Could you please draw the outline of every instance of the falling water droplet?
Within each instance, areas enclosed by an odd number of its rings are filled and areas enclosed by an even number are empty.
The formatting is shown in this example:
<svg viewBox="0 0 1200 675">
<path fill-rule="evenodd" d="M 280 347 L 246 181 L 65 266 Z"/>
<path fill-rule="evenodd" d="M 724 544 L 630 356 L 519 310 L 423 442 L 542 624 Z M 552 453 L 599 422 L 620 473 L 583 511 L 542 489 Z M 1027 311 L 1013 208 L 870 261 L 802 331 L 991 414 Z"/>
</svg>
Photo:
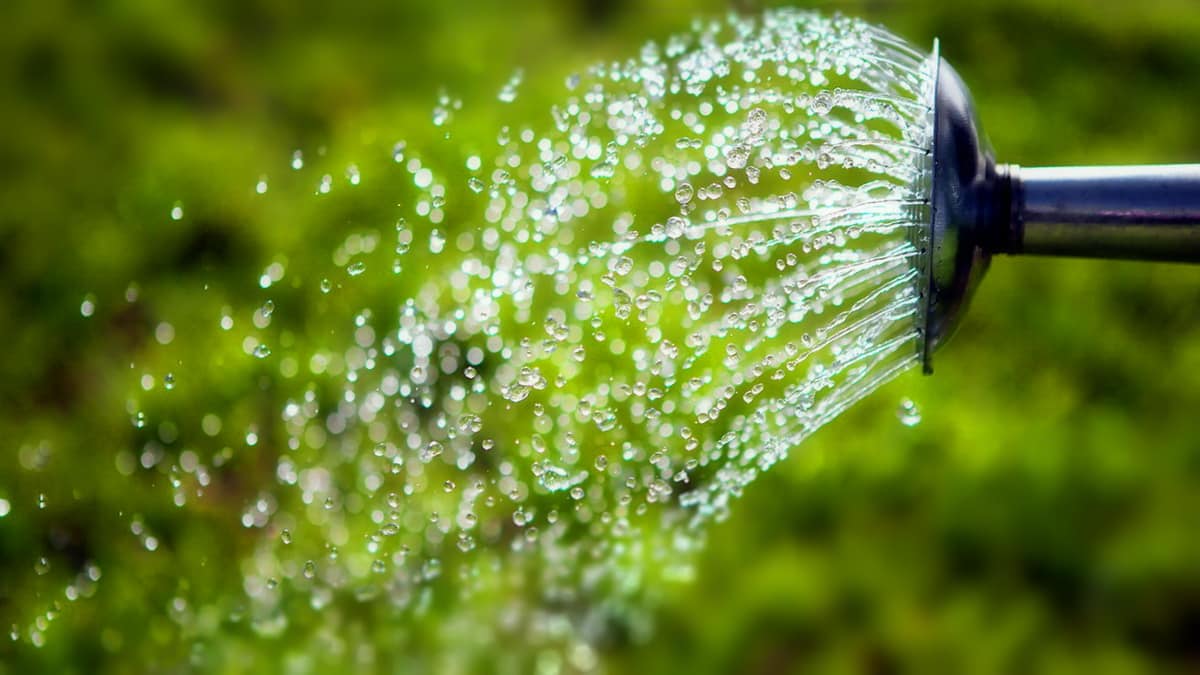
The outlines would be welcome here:
<svg viewBox="0 0 1200 675">
<path fill-rule="evenodd" d="M 675 197 L 677 202 L 682 205 L 688 204 L 692 200 L 694 193 L 693 187 L 688 183 L 684 182 L 678 186 L 675 192 Z"/>
<path fill-rule="evenodd" d="M 829 92 L 822 91 L 813 97 L 810 105 L 813 112 L 818 115 L 826 115 L 831 111 L 834 103 L 832 96 Z"/>
<path fill-rule="evenodd" d="M 731 169 L 740 169 L 746 167 L 750 156 L 750 149 L 743 144 L 737 144 L 726 149 L 725 154 L 727 166 Z"/>
<path fill-rule="evenodd" d="M 913 427 L 919 424 L 922 420 L 921 414 L 915 402 L 910 399 L 906 398 L 900 402 L 896 413 L 898 418 L 903 425 L 909 427 Z"/>
</svg>

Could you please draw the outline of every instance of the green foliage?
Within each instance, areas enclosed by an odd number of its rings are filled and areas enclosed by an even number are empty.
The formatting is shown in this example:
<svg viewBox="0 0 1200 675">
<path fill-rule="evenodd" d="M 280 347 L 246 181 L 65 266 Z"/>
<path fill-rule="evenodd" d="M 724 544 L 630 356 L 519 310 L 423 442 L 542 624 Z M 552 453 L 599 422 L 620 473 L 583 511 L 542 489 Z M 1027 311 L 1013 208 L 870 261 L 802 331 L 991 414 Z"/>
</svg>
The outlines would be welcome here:
<svg viewBox="0 0 1200 675">
<path fill-rule="evenodd" d="M 408 664 L 393 648 L 398 630 L 382 612 L 347 613 L 332 628 L 350 649 L 306 662 L 314 646 L 261 637 L 221 616 L 198 617 L 221 637 L 193 643 L 173 622 L 171 600 L 184 587 L 230 598 L 241 592 L 238 560 L 251 548 L 250 533 L 229 529 L 257 478 L 273 471 L 268 448 L 235 460 L 236 474 L 205 507 L 180 510 L 162 500 L 161 477 L 120 474 L 121 453 L 140 447 L 126 402 L 143 372 L 170 372 L 172 351 L 156 349 L 154 328 L 165 316 L 175 323 L 175 355 L 211 351 L 217 358 L 172 400 L 198 420 L 218 400 L 238 400 L 227 434 L 266 400 L 250 360 L 218 357 L 240 354 L 240 333 L 212 345 L 213 331 L 186 322 L 249 315 L 263 298 L 246 293 L 275 255 L 288 251 L 290 274 L 316 279 L 348 232 L 390 228 L 396 196 L 390 185 L 366 181 L 355 202 L 256 199 L 254 183 L 267 174 L 271 193 L 307 194 L 286 167 L 296 147 L 325 167 L 358 162 L 366 175 L 385 175 L 391 143 L 401 138 L 456 167 L 495 133 L 496 92 L 518 66 L 526 70 L 518 111 L 544 116 L 567 75 L 597 60 L 619 58 L 686 25 L 692 16 L 727 11 L 721 2 L 411 3 L 121 1 L 95 4 L 47 0 L 0 8 L 0 321 L 7 339 L 0 371 L 0 497 L 12 505 L 0 522 L 0 672 L 184 672 L 196 666 L 226 672 L 336 670 L 339 663 L 403 672 Z M 609 645 L 602 658 L 611 670 L 634 672 L 1188 672 L 1200 667 L 1200 269 L 1181 266 L 1000 258 L 986 280 L 960 333 L 939 356 L 935 378 L 906 375 L 857 406 L 760 479 L 713 535 L 695 582 L 671 589 L 652 639 Z M 843 3 L 836 8 L 882 23 L 918 45 L 940 36 L 942 51 L 974 89 L 981 118 L 1002 159 L 1029 165 L 1195 161 L 1199 155 L 1200 14 L 1187 0 L 1127 2 L 988 1 L 972 3 Z M 307 324 L 304 307 L 327 300 L 286 288 L 275 300 L 299 337 L 332 328 Z M 447 144 L 428 117 L 442 87 L 467 102 Z M 39 648 L 6 637 L 56 602 L 62 606 Z M 71 602 L 62 593 L 90 560 L 103 569 L 93 597 Z M 901 426 L 893 411 L 903 395 L 917 400 L 925 420 L 914 429 Z M 163 541 L 154 553 L 129 528 L 133 512 Z M 375 646 L 375 662 L 362 664 L 355 644 Z M 91 319 L 80 315 L 85 297 L 97 306 Z M 32 569 L 45 554 L 49 573 Z"/>
</svg>

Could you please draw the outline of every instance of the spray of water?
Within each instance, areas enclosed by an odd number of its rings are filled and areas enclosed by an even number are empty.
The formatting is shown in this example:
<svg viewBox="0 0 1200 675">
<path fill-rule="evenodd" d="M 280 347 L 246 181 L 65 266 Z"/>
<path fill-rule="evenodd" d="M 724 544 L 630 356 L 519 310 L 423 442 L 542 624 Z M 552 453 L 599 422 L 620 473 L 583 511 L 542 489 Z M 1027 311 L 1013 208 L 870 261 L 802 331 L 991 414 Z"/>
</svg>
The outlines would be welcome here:
<svg viewBox="0 0 1200 675">
<path fill-rule="evenodd" d="M 775 10 L 760 17 L 702 23 L 625 61 L 600 64 L 569 80 L 547 123 L 500 130 L 495 152 L 472 155 L 453 172 L 400 143 L 389 150 L 410 182 L 395 229 L 350 232 L 331 254 L 334 265 L 307 279 L 275 260 L 258 281 L 264 301 L 251 317 L 220 316 L 210 330 L 241 335 L 241 357 L 261 361 L 259 388 L 275 392 L 280 409 L 247 412 L 242 406 L 196 420 L 171 418 L 150 400 L 188 382 L 186 363 L 161 378 L 163 387 L 132 396 L 129 411 L 138 429 L 204 429 L 183 453 L 173 439 L 153 438 L 134 451 L 144 468 L 168 472 L 176 505 L 202 508 L 217 477 L 253 448 L 271 450 L 266 475 L 237 523 L 257 542 L 240 563 L 245 595 L 232 616 L 265 636 L 285 633 L 296 612 L 324 612 L 329 626 L 366 611 L 407 636 L 411 658 L 439 672 L 467 668 L 504 643 L 555 649 L 569 668 L 587 670 L 614 624 L 636 632 L 661 583 L 686 579 L 709 522 L 725 517 L 733 499 L 822 425 L 915 361 L 925 177 L 930 147 L 930 58 L 884 31 L 853 19 Z M 370 181 L 352 164 L 342 177 L 314 176 L 316 200 Z M 443 95 L 430 120 L 450 133 L 463 103 Z M 500 89 L 497 105 L 516 101 L 524 74 L 518 73 Z M 188 597 L 175 609 L 184 618 L 206 600 Z M 313 336 L 302 332 L 305 321 L 336 329 Z M 291 168 L 306 173 L 304 153 L 295 153 Z M 266 175 L 253 188 L 268 194 Z"/>
</svg>

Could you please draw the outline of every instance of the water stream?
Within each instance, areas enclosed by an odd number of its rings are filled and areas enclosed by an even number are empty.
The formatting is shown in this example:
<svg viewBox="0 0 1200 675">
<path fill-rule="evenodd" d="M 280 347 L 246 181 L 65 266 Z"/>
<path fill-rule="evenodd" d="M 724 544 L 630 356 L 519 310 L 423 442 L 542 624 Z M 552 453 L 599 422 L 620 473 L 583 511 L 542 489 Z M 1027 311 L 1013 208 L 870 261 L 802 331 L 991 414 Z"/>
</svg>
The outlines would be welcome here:
<svg viewBox="0 0 1200 675">
<path fill-rule="evenodd" d="M 234 566 L 246 593 L 228 613 L 260 635 L 287 635 L 296 612 L 324 612 L 332 623 L 363 612 L 409 636 L 415 661 L 438 673 L 468 666 L 505 643 L 557 650 L 568 668 L 588 671 L 615 624 L 636 632 L 662 584 L 686 581 L 709 524 L 722 519 L 757 476 L 799 449 L 809 435 L 916 361 L 922 223 L 928 222 L 924 184 L 931 141 L 930 56 L 876 27 L 848 18 L 782 10 L 702 23 L 625 61 L 598 64 L 564 83 L 562 97 L 544 119 L 498 129 L 493 152 L 472 154 L 454 172 L 400 143 L 389 150 L 411 185 L 395 224 L 347 234 L 323 269 L 310 272 L 272 262 L 252 291 L 265 299 L 252 316 L 206 318 L 213 335 L 238 334 L 243 358 L 261 362 L 260 382 L 280 399 L 279 409 L 214 411 L 200 419 L 179 418 L 153 402 L 190 383 L 187 363 L 131 395 L 130 415 L 139 430 L 204 429 L 183 449 L 171 439 L 150 438 L 132 454 L 170 477 L 171 499 L 181 508 L 203 510 L 226 466 L 250 448 L 270 462 L 233 527 L 252 534 L 256 543 Z M 313 173 L 316 200 L 371 182 L 353 165 L 341 176 Z M 463 103 L 444 95 L 429 122 L 451 133 Z M 183 597 L 176 619 L 196 632 L 206 599 Z M 520 98 L 524 74 L 517 73 L 500 91 L 496 106 Z M 300 150 L 290 161 L 297 172 L 312 172 Z M 297 333 L 305 323 L 335 329 Z M 266 175 L 255 190 L 271 199 Z"/>
</svg>

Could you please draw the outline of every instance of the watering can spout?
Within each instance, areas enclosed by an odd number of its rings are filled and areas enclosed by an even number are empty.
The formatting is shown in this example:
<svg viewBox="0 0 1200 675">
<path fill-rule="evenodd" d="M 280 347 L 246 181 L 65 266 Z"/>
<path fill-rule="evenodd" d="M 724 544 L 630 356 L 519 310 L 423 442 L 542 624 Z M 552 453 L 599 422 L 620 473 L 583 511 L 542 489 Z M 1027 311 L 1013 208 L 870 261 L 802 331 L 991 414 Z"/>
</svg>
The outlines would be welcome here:
<svg viewBox="0 0 1200 675">
<path fill-rule="evenodd" d="M 1008 202 L 1001 192 L 1011 183 L 1005 180 L 980 132 L 969 90 L 957 73 L 944 59 L 938 59 L 934 100 L 932 179 L 930 198 L 930 227 L 927 238 L 927 253 L 924 257 L 926 284 L 921 290 L 925 320 L 922 332 L 921 356 L 925 372 L 932 373 L 932 353 L 953 333 L 975 289 L 987 268 L 994 248 L 988 241 L 999 228 L 997 222 L 1006 216 L 1000 212 Z"/>
<path fill-rule="evenodd" d="M 1054 255 L 1092 258 L 1200 262 L 1200 164 L 1147 166 L 1023 168 L 996 163 L 980 132 L 969 91 L 954 69 L 943 59 L 938 59 L 935 86 L 930 217 L 922 294 L 921 358 L 925 373 L 932 373 L 932 353 L 952 335 L 994 254 Z"/>
</svg>

